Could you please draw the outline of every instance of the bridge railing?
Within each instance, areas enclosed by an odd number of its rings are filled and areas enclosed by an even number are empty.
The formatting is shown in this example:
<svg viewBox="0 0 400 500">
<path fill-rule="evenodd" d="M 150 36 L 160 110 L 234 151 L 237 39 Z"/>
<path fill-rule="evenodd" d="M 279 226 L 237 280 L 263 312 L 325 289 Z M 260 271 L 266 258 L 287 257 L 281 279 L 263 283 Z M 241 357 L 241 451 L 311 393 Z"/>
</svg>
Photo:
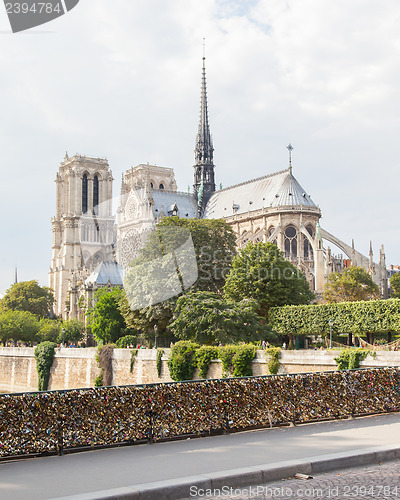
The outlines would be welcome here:
<svg viewBox="0 0 400 500">
<path fill-rule="evenodd" d="M 202 436 L 217 433 L 335 419 L 400 410 L 400 370 L 396 367 L 340 371 L 206 380 L 132 386 L 118 386 L 72 390 L 0 395 L 0 459 L 30 455 L 63 453 L 69 451 L 97 447 L 114 446 L 174 439 L 191 436 Z"/>
</svg>

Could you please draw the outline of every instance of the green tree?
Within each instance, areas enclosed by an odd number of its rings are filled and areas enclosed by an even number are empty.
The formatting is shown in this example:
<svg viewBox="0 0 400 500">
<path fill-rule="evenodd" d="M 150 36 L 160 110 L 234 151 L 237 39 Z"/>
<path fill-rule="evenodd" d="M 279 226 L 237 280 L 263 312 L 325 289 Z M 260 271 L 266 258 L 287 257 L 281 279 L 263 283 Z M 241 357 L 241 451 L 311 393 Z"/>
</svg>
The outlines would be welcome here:
<svg viewBox="0 0 400 500">
<path fill-rule="evenodd" d="M 37 336 L 39 342 L 49 341 L 52 342 L 58 342 L 58 338 L 60 334 L 61 330 L 61 323 L 57 320 L 53 320 L 45 318 L 42 318 L 39 323 L 39 331 Z"/>
<path fill-rule="evenodd" d="M 119 308 L 119 302 L 121 299 L 122 293 L 119 288 L 115 288 L 110 291 L 105 287 L 96 291 L 95 296 L 95 305 L 89 309 L 88 314 L 89 325 L 96 341 L 100 344 L 114 343 L 120 337 L 126 334 L 126 324 Z"/>
<path fill-rule="evenodd" d="M 248 298 L 256 300 L 259 305 L 257 309 L 258 314 L 265 317 L 270 307 L 292 304 L 308 304 L 314 296 L 304 276 L 295 266 L 285 259 L 282 252 L 273 243 L 248 243 L 233 260 L 231 271 L 227 277 L 223 292 L 227 298 L 238 301 Z"/>
<path fill-rule="evenodd" d="M 235 247 L 236 238 L 231 228 L 224 220 L 181 219 L 177 217 L 163 218 L 158 224 L 156 231 L 150 234 L 144 247 L 137 258 L 133 262 L 125 280 L 126 297 L 121 302 L 120 307 L 128 326 L 146 331 L 148 336 L 154 336 L 154 326 L 158 327 L 158 335 L 168 335 L 166 328 L 172 319 L 176 304 L 177 297 L 189 291 L 204 291 L 221 292 L 226 276 L 230 269 L 232 260 L 236 252 Z M 166 272 L 172 268 L 172 272 Z"/>
<path fill-rule="evenodd" d="M 40 286 L 37 281 L 32 280 L 14 284 L 7 290 L 5 295 L 0 302 L 0 309 L 6 311 L 6 310 L 17 311 L 28 311 L 40 317 L 47 317 L 50 315 L 54 301 L 53 291 L 49 288 Z"/>
<path fill-rule="evenodd" d="M 27 311 L 6 311 L 1 313 L 0 314 L 0 338 L 3 343 L 10 340 L 26 342 L 32 342 L 36 340 L 38 332 L 39 332 L 40 324 L 37 316 Z"/>
<path fill-rule="evenodd" d="M 197 263 L 197 270 L 198 278 L 194 286 L 194 290 L 212 291 L 216 292 L 221 291 L 225 282 L 225 278 L 231 267 L 232 260 L 236 253 L 236 237 L 232 229 L 224 220 L 202 219 L 186 219 L 175 217 L 165 217 L 158 223 L 157 230 L 151 233 L 141 253 L 139 261 L 149 262 L 163 255 L 181 248 L 186 243 L 189 233 L 192 239 Z"/>
<path fill-rule="evenodd" d="M 268 335 L 272 339 L 267 328 L 261 323 L 261 319 L 254 310 L 259 306 L 257 302 L 251 299 L 245 299 L 239 302 L 231 300 L 226 300 L 219 295 L 211 292 L 198 291 L 185 294 L 178 299 L 174 315 L 176 320 L 169 326 L 175 336 L 183 340 L 191 340 L 200 344 L 227 343 L 243 341 L 255 341 L 264 338 Z"/>
<path fill-rule="evenodd" d="M 335 272 L 329 275 L 327 282 L 325 285 L 323 297 L 325 301 L 329 303 L 336 302 L 366 301 L 375 299 L 379 299 L 379 287 L 373 281 L 370 275 L 362 267 L 352 266 L 341 272 Z"/>
<path fill-rule="evenodd" d="M 66 343 L 76 343 L 82 341 L 84 336 L 85 331 L 85 327 L 84 323 L 75 319 L 63 321 L 61 330 L 60 330 L 57 338 L 57 342 L 60 343 L 64 341 Z"/>
<path fill-rule="evenodd" d="M 390 285 L 393 291 L 392 292 L 391 296 L 395 298 L 400 298 L 400 272 L 396 273 L 390 278 Z"/>
<path fill-rule="evenodd" d="M 124 336 L 119 338 L 116 342 L 116 346 L 119 348 L 126 348 L 130 346 L 135 347 L 137 343 L 138 337 L 137 335 L 126 335 Z"/>
</svg>

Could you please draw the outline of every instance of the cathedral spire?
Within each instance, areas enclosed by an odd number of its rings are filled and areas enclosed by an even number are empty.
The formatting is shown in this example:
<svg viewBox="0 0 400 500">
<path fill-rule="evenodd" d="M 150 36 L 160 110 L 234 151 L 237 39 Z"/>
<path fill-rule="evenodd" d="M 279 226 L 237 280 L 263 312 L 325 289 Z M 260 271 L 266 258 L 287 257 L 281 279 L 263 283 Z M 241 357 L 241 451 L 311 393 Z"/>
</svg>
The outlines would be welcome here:
<svg viewBox="0 0 400 500">
<path fill-rule="evenodd" d="M 201 96 L 200 117 L 195 148 L 194 196 L 198 202 L 198 213 L 201 217 L 206 205 L 211 196 L 215 191 L 215 182 L 213 158 L 213 154 L 214 150 L 212 140 L 208 119 L 208 108 L 206 82 L 205 55 L 205 45 L 203 40 L 202 75 L 201 84 Z"/>
<path fill-rule="evenodd" d="M 201 89 L 201 98 L 200 117 L 197 136 L 196 140 L 195 157 L 196 164 L 209 163 L 213 163 L 213 145 L 208 120 L 208 110 L 207 97 L 206 80 L 205 57 L 204 40 L 203 42 L 203 59 Z"/>
<path fill-rule="evenodd" d="M 370 241 L 369 258 L 369 264 L 368 271 L 371 275 L 372 276 L 374 272 L 373 254 L 372 243 L 372 241 Z"/>
</svg>

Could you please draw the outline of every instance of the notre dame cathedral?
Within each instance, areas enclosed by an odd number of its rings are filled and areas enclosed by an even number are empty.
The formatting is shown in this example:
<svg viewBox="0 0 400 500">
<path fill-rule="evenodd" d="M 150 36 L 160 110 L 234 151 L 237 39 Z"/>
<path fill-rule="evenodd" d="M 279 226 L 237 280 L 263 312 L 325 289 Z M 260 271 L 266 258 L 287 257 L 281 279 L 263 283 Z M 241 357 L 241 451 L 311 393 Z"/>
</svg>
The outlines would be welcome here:
<svg viewBox="0 0 400 500">
<path fill-rule="evenodd" d="M 127 266 L 161 218 L 167 217 L 224 219 L 235 231 L 239 248 L 250 242 L 272 242 L 303 272 L 313 291 L 320 296 L 328 275 L 353 264 L 364 267 L 380 287 L 382 297 L 387 298 L 387 276 L 384 250 L 382 245 L 378 263 L 373 262 L 372 247 L 368 257 L 355 250 L 354 243 L 348 245 L 319 226 L 321 211 L 293 175 L 291 155 L 292 145 L 288 145 L 289 161 L 286 169 L 216 191 L 213 157 L 214 149 L 209 126 L 206 84 L 205 58 L 203 57 L 201 85 L 201 105 L 199 126 L 196 140 L 193 193 L 178 192 L 173 168 L 141 164 L 126 171 L 122 178 L 116 218 L 113 214 L 113 177 L 107 160 L 77 155 L 68 158 L 67 153 L 56 175 L 56 213 L 52 221 L 53 236 L 52 259 L 49 274 L 49 284 L 56 294 L 55 315 L 65 318 L 83 318 L 84 306 L 92 299 L 94 291 L 101 286 L 123 286 L 123 268 Z M 345 256 L 334 256 L 325 242 L 332 242 Z"/>
</svg>

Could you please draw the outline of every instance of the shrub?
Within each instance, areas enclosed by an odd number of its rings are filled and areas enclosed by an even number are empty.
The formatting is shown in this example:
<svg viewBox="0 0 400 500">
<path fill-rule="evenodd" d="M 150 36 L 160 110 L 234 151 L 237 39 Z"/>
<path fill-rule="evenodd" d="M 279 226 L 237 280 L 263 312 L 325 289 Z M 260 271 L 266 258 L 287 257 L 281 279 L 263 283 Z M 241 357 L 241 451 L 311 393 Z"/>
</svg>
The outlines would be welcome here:
<svg viewBox="0 0 400 500">
<path fill-rule="evenodd" d="M 98 383 L 97 387 L 101 385 L 108 386 L 112 385 L 113 373 L 112 364 L 112 360 L 114 345 L 107 344 L 102 346 L 98 347 L 96 359 L 101 370 L 101 374 L 95 379 L 95 384 Z"/>
<path fill-rule="evenodd" d="M 251 364 L 256 355 L 256 347 L 252 345 L 229 345 L 218 348 L 218 353 L 222 363 L 223 372 L 223 376 L 226 377 L 233 375 L 238 377 L 243 376 L 251 376 L 252 374 Z"/>
<path fill-rule="evenodd" d="M 192 380 L 196 365 L 196 349 L 200 347 L 198 344 L 188 341 L 180 341 L 175 344 L 171 350 L 168 362 L 168 366 L 171 378 L 175 381 Z"/>
<path fill-rule="evenodd" d="M 234 369 L 233 372 L 233 376 L 239 377 L 248 376 L 252 376 L 252 362 L 256 355 L 257 350 L 255 346 L 249 345 L 238 345 L 235 355 L 233 357 L 232 361 Z"/>
<path fill-rule="evenodd" d="M 39 344 L 36 348 L 34 352 L 36 361 L 36 366 L 38 374 L 38 390 L 43 391 L 47 390 L 50 376 L 50 370 L 54 360 L 56 344 L 52 342 L 46 341 Z"/>
<path fill-rule="evenodd" d="M 99 387 L 103 386 L 103 373 L 99 373 L 101 374 L 97 376 L 94 381 L 94 387 Z"/>
<path fill-rule="evenodd" d="M 233 370 L 232 361 L 234 356 L 236 352 L 237 346 L 233 345 L 228 345 L 226 346 L 219 347 L 218 352 L 219 359 L 221 360 L 222 366 L 222 373 L 223 377 L 228 377 L 232 375 L 232 368 Z"/>
<path fill-rule="evenodd" d="M 199 369 L 199 376 L 204 379 L 207 378 L 208 369 L 211 361 L 218 358 L 218 348 L 214 346 L 201 346 L 196 352 L 196 362 Z"/>
<path fill-rule="evenodd" d="M 281 349 L 277 347 L 270 347 L 269 349 L 265 350 L 265 355 L 268 360 L 268 369 L 270 374 L 276 374 L 278 373 L 280 364 L 279 359 Z"/>
<path fill-rule="evenodd" d="M 359 368 L 360 362 L 366 358 L 370 352 L 369 350 L 359 349 L 343 349 L 338 357 L 334 359 L 338 366 L 338 370 L 342 370 L 353 369 Z"/>
<path fill-rule="evenodd" d="M 161 377 L 162 365 L 162 357 L 164 354 L 164 350 L 162 349 L 157 349 L 157 354 L 156 363 L 157 373 L 159 378 Z"/>
<path fill-rule="evenodd" d="M 134 362 L 138 352 L 138 349 L 132 349 L 131 353 L 130 362 L 130 373 L 134 372 L 133 371 Z"/>
</svg>

